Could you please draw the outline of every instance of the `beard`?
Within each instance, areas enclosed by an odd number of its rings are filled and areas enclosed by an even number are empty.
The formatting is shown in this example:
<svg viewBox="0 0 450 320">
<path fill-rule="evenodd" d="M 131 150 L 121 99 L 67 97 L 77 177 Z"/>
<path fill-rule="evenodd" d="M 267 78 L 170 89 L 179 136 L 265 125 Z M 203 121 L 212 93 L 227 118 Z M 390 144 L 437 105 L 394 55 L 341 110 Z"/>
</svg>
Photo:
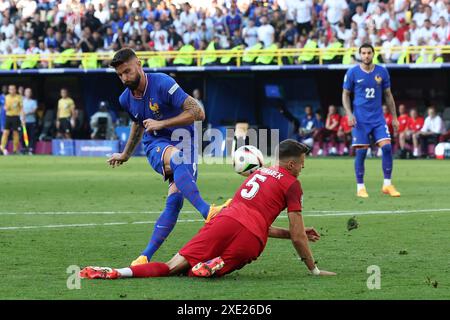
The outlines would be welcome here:
<svg viewBox="0 0 450 320">
<path fill-rule="evenodd" d="M 135 80 L 129 82 L 125 82 L 124 85 L 131 90 L 133 90 L 133 91 L 137 89 L 139 85 L 141 78 L 139 74 L 138 74 Z"/>
</svg>

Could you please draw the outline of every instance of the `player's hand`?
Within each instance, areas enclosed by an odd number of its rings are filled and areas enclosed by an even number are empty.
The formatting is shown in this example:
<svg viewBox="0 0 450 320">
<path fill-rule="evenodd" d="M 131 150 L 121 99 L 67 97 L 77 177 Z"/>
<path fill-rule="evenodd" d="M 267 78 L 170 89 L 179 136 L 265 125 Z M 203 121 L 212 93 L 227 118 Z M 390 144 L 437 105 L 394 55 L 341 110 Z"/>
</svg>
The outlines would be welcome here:
<svg viewBox="0 0 450 320">
<path fill-rule="evenodd" d="M 334 276 L 338 275 L 336 273 L 323 270 L 321 270 L 319 276 Z"/>
<path fill-rule="evenodd" d="M 125 162 L 128 161 L 129 157 L 126 154 L 122 153 L 114 153 L 107 161 L 110 166 L 114 168 L 121 165 Z"/>
<path fill-rule="evenodd" d="M 306 227 L 305 230 L 307 236 L 309 241 L 314 242 L 320 240 L 320 234 L 312 227 Z"/>
<path fill-rule="evenodd" d="M 351 128 L 352 127 L 356 125 L 356 120 L 353 114 L 348 114 L 348 124 Z"/>
<path fill-rule="evenodd" d="M 143 121 L 144 126 L 147 132 L 156 131 L 160 130 L 165 128 L 165 124 L 164 121 L 160 121 L 152 119 L 147 119 Z"/>
<path fill-rule="evenodd" d="M 393 125 L 394 132 L 398 132 L 399 127 L 399 123 L 398 119 L 393 119 L 392 122 L 392 127 Z"/>
</svg>

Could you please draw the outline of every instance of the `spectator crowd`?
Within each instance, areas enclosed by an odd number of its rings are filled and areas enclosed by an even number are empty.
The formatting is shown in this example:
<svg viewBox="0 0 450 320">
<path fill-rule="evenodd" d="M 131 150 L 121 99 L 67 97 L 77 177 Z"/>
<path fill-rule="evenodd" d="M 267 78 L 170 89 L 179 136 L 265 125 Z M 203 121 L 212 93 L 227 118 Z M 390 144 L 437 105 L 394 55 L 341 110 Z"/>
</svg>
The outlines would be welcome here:
<svg viewBox="0 0 450 320">
<path fill-rule="evenodd" d="M 392 125 L 393 116 L 389 111 L 386 105 L 383 105 L 383 111 L 387 126 L 391 136 L 391 141 L 397 154 L 397 158 L 419 158 L 434 157 L 434 151 L 431 147 L 436 145 L 441 142 L 450 142 L 450 108 L 445 108 L 442 116 L 438 114 L 436 107 L 432 105 L 427 108 L 426 116 L 421 116 L 416 108 L 411 108 L 408 110 L 404 103 L 398 106 L 398 115 L 399 127 L 396 132 Z M 313 148 L 313 154 L 318 156 L 325 155 L 330 155 L 334 156 L 343 155 L 351 155 L 352 129 L 348 124 L 348 118 L 343 109 L 339 110 L 333 105 L 329 106 L 325 120 L 323 120 L 320 111 L 313 113 L 313 106 L 307 105 L 305 108 L 305 115 L 299 122 L 299 127 L 293 138 L 308 145 Z M 381 147 L 375 152 L 376 147 L 373 142 L 368 156 L 381 156 Z"/>
<path fill-rule="evenodd" d="M 206 50 L 210 44 L 216 49 L 229 49 L 239 46 L 250 48 L 258 44 L 266 48 L 274 46 L 281 48 L 310 48 L 312 44 L 317 48 L 338 47 L 348 48 L 356 47 L 366 42 L 383 48 L 383 53 L 379 58 L 380 62 L 396 62 L 401 55 L 390 48 L 423 45 L 436 46 L 450 44 L 449 20 L 450 16 L 450 2 L 446 0 L 258 0 L 192 0 L 188 2 L 178 1 L 130 0 L 0 0 L 0 54 L 21 54 L 36 53 L 45 54 L 63 52 L 113 52 L 123 47 L 130 47 L 138 51 L 167 51 L 178 50 L 185 45 L 191 45 L 198 50 Z M 287 61 L 287 63 L 300 63 L 308 61 L 307 57 Z M 32 67 L 45 67 L 49 64 L 45 59 Z M 411 56 L 414 61 L 419 56 Z M 69 62 L 62 61 L 63 66 Z"/>
</svg>

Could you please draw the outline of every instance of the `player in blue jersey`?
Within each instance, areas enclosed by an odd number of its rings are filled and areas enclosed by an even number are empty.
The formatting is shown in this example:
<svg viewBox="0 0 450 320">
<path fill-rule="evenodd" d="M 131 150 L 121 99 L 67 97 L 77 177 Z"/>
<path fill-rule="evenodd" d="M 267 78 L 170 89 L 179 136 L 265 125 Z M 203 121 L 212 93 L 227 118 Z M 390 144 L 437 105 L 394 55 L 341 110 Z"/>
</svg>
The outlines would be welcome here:
<svg viewBox="0 0 450 320">
<path fill-rule="evenodd" d="M 374 48 L 369 44 L 363 44 L 359 49 L 359 53 L 361 57 L 361 63 L 349 69 L 346 74 L 344 79 L 342 99 L 343 106 L 348 116 L 348 123 L 352 128 L 352 145 L 355 149 L 355 171 L 357 183 L 357 196 L 367 198 L 368 194 L 364 184 L 364 163 L 370 142 L 370 136 L 372 136 L 376 143 L 382 150 L 382 167 L 384 175 L 384 180 L 382 192 L 398 198 L 400 194 L 391 183 L 391 177 L 393 165 L 392 149 L 391 144 L 391 137 L 383 115 L 382 106 L 382 100 L 383 96 L 393 118 L 392 123 L 394 130 L 398 129 L 399 124 L 396 111 L 395 102 L 390 89 L 390 79 L 388 71 L 382 66 L 373 64 Z M 354 93 L 353 106 L 352 112 L 351 94 Z"/>
<path fill-rule="evenodd" d="M 204 111 L 195 99 L 184 92 L 182 88 L 168 75 L 161 73 L 145 74 L 140 61 L 133 50 L 129 48 L 123 48 L 115 54 L 110 65 L 115 68 L 117 74 L 126 88 L 119 98 L 120 105 L 127 111 L 132 121 L 129 138 L 122 153 L 114 153 L 107 162 L 113 167 L 119 166 L 128 160 L 133 153 L 136 147 L 142 140 L 148 160 L 153 169 L 169 181 L 169 189 L 165 208 L 157 221 L 151 238 L 147 247 L 137 259 L 133 261 L 131 265 L 136 265 L 147 263 L 175 226 L 185 197 L 200 212 L 207 222 L 221 210 L 224 205 L 220 206 L 211 205 L 203 200 L 196 185 L 197 175 L 196 150 L 194 142 L 194 121 L 203 121 L 205 116 Z M 172 133 L 178 129 L 180 134 L 188 134 L 190 141 L 186 139 L 172 139 Z M 180 147 L 180 142 L 184 142 L 183 148 Z"/>
</svg>

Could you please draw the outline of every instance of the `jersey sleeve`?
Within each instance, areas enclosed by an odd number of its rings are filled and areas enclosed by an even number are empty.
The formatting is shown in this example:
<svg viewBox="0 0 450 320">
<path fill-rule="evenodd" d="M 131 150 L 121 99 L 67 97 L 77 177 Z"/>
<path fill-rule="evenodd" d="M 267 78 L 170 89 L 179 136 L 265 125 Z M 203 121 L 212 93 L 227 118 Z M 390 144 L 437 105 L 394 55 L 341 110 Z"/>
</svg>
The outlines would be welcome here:
<svg viewBox="0 0 450 320">
<path fill-rule="evenodd" d="M 164 103 L 173 107 L 177 109 L 181 109 L 184 102 L 188 96 L 179 85 L 173 78 L 167 75 L 163 74 L 160 84 L 160 88 L 159 92 Z"/>
<path fill-rule="evenodd" d="M 128 96 L 127 91 L 125 91 L 120 95 L 119 99 L 119 103 L 122 108 L 127 111 L 128 114 L 130 118 L 133 122 L 138 123 L 138 119 L 130 112 L 129 105 Z"/>
<path fill-rule="evenodd" d="M 303 195 L 300 183 L 297 179 L 296 181 L 292 183 L 290 187 L 288 189 L 285 196 L 286 196 L 287 212 L 298 212 L 302 211 L 302 197 Z"/>
<path fill-rule="evenodd" d="M 382 84 L 383 90 L 389 89 L 391 86 L 390 80 L 390 76 L 388 70 L 386 69 L 384 69 L 385 76 L 383 78 L 383 82 Z"/>
<path fill-rule="evenodd" d="M 352 69 L 349 69 L 344 77 L 343 89 L 350 91 L 353 91 L 354 86 L 353 81 L 353 74 Z"/>
</svg>

